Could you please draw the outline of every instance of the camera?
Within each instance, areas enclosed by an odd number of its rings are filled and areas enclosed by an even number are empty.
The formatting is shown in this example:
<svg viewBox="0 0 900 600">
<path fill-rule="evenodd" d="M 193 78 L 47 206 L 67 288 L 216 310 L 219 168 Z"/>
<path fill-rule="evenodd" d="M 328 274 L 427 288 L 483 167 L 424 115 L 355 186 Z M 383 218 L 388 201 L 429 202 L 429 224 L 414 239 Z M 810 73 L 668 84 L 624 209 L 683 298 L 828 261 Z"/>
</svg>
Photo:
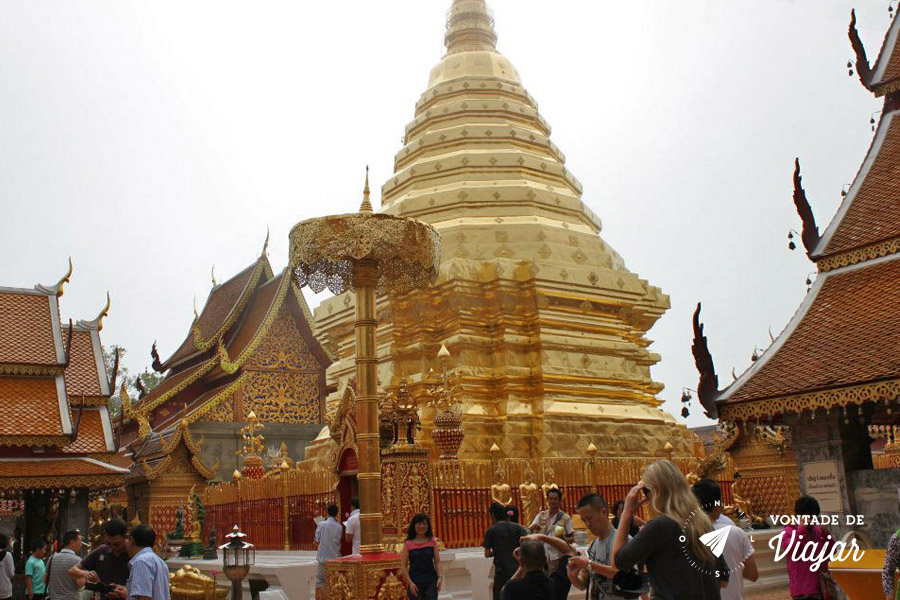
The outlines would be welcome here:
<svg viewBox="0 0 900 600">
<path fill-rule="evenodd" d="M 110 593 L 114 591 L 113 585 L 103 582 L 98 582 L 94 583 L 88 582 L 85 585 L 85 590 L 102 594 L 106 594 Z"/>
</svg>

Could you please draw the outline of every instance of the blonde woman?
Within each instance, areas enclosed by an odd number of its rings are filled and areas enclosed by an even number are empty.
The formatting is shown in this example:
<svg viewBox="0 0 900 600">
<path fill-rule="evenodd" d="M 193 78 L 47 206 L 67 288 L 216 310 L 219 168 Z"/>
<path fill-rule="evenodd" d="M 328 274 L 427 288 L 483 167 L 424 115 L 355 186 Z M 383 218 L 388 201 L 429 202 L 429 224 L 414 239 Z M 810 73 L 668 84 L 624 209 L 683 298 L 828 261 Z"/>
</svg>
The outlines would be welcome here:
<svg viewBox="0 0 900 600">
<path fill-rule="evenodd" d="M 719 600 L 721 587 L 727 586 L 728 574 L 727 567 L 721 556 L 717 559 L 699 537 L 713 530 L 710 523 L 680 470 L 670 461 L 660 460 L 647 467 L 640 483 L 631 489 L 626 497 L 620 523 L 613 546 L 611 562 L 622 572 L 645 563 L 649 574 L 652 600 Z M 631 540 L 626 539 L 638 508 L 644 504 L 648 505 L 652 517 Z"/>
</svg>

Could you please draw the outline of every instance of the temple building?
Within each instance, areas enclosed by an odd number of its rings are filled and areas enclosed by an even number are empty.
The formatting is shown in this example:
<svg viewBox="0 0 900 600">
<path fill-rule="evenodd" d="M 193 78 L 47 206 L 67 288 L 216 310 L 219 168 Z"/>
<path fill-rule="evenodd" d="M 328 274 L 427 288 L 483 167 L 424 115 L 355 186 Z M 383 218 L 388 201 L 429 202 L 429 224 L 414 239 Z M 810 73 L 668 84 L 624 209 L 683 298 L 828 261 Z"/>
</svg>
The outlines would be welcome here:
<svg viewBox="0 0 900 600">
<path fill-rule="evenodd" d="M 232 472 L 243 467 L 239 459 L 239 431 L 252 412 L 265 427 L 265 438 L 273 454 L 280 454 L 282 442 L 290 456 L 302 456 L 306 444 L 316 437 L 324 421 L 326 388 L 325 371 L 332 361 L 311 332 L 311 312 L 287 270 L 274 274 L 266 255 L 267 243 L 257 260 L 222 284 L 215 281 L 201 313 L 196 313 L 183 343 L 163 362 L 153 344 L 153 369 L 166 375 L 158 387 L 126 406 L 123 444 L 128 444 L 135 459 L 133 476 L 151 478 L 158 472 L 146 469 L 141 460 L 150 456 L 158 463 L 176 449 L 175 438 L 197 454 L 195 463 L 203 465 L 196 474 L 205 480 L 223 476 L 230 479 Z M 190 431 L 175 435 L 182 425 L 190 426 Z M 188 466 L 195 456 L 187 455 Z"/>
<path fill-rule="evenodd" d="M 550 129 L 509 60 L 497 51 L 493 18 L 484 0 L 453 0 L 445 37 L 446 55 L 431 71 L 428 87 L 416 104 L 414 119 L 405 127 L 405 143 L 395 157 L 395 172 L 382 187 L 382 212 L 421 220 L 435 227 L 441 235 L 442 251 L 439 281 L 428 290 L 378 302 L 379 377 L 382 388 L 395 390 L 403 378 L 414 398 L 422 398 L 427 384 L 440 369 L 437 352 L 445 344 L 463 392 L 463 427 L 465 435 L 459 457 L 485 460 L 496 443 L 503 458 L 537 458 L 581 455 L 593 443 L 601 456 L 656 456 L 667 443 L 677 457 L 693 455 L 693 437 L 659 406 L 662 385 L 652 380 L 650 369 L 661 358 L 651 350 L 647 332 L 670 305 L 667 295 L 627 269 L 622 258 L 600 237 L 601 221 L 582 201 L 582 186 L 566 166 L 563 153 L 550 140 Z M 337 357 L 328 374 L 336 390 L 329 398 L 329 409 L 336 410 L 344 388 L 354 373 L 354 299 L 350 293 L 324 301 L 315 313 L 318 339 Z M 429 445 L 434 411 L 422 406 L 422 443 Z"/>
<path fill-rule="evenodd" d="M 72 273 L 71 260 L 69 271 L 56 285 L 27 288 L 0 287 L 0 457 L 0 494 L 7 500 L 24 501 L 24 515 L 15 532 L 17 548 L 28 547 L 35 539 L 58 540 L 66 531 L 77 528 L 87 533 L 89 524 L 88 500 L 90 495 L 121 487 L 127 470 L 115 464 L 116 439 L 107 403 L 116 381 L 109 381 L 100 333 L 110 305 L 109 301 L 94 320 L 61 321 L 60 299 Z"/>
<path fill-rule="evenodd" d="M 900 404 L 900 363 L 897 358 L 900 335 L 900 112 L 900 20 L 893 19 L 877 60 L 871 67 L 856 29 L 855 13 L 850 24 L 850 39 L 856 54 L 856 71 L 866 89 L 885 100 L 870 148 L 836 215 L 821 235 L 801 182 L 799 159 L 794 173 L 794 200 L 803 223 L 801 242 L 818 272 L 808 294 L 784 330 L 750 368 L 728 387 L 720 391 L 699 318 L 695 314 L 695 356 L 702 376 L 698 390 L 709 415 L 737 425 L 744 432 L 765 430 L 770 437 L 782 424 L 789 427 L 785 440 L 798 465 L 796 484 L 800 492 L 819 497 L 823 512 L 866 515 L 866 525 L 860 530 L 881 546 L 896 528 L 896 491 L 900 485 L 900 470 L 873 468 L 870 431 L 895 431 Z"/>
</svg>

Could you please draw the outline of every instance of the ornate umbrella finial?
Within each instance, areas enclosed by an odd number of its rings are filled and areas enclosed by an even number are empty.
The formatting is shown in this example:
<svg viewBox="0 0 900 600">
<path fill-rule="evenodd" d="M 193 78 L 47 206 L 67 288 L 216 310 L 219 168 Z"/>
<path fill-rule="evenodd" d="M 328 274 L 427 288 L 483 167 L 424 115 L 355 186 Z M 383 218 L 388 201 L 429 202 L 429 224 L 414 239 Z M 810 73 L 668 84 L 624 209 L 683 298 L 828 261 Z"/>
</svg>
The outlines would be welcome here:
<svg viewBox="0 0 900 600">
<path fill-rule="evenodd" d="M 364 189 L 363 194 L 363 200 L 359 212 L 363 214 L 373 214 L 373 208 L 370 201 L 369 174 L 369 168 L 367 164 L 366 169 L 366 173 Z"/>
</svg>

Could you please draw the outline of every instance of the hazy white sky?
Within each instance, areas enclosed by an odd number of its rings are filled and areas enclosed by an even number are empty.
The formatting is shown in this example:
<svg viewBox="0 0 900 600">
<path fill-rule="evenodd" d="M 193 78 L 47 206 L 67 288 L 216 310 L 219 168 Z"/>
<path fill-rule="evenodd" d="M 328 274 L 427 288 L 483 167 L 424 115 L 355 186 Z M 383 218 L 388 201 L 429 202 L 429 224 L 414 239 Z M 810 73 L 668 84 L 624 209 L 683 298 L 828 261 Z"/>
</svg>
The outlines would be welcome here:
<svg viewBox="0 0 900 600">
<path fill-rule="evenodd" d="M 253 261 L 271 227 L 270 258 L 276 271 L 286 264 L 287 232 L 299 219 L 357 209 L 365 164 L 370 163 L 375 184 L 392 175 L 393 157 L 432 67 L 442 56 L 444 23 L 450 0 L 303 2 L 0 0 L 0 285 L 21 286 L 56 282 L 72 254 L 76 271 L 62 303 L 63 318 L 94 318 L 109 289 L 114 302 L 102 338 L 130 349 L 127 365 L 133 373 L 148 366 L 150 344 L 157 338 L 163 359 L 179 345 L 191 323 L 193 296 L 202 305 L 210 286 L 209 268 L 214 263 L 220 281 Z M 682 386 L 697 387 L 690 350 L 692 309 L 699 299 L 722 384 L 747 367 L 754 347 L 768 346 L 768 328 L 777 336 L 804 296 L 806 275 L 815 269 L 801 251 L 788 252 L 786 234 L 800 225 L 790 199 L 793 158 L 801 156 L 807 190 L 822 231 L 839 204 L 841 187 L 853 179 L 871 139 L 870 116 L 881 107 L 845 69 L 852 52 L 846 34 L 851 6 L 857 8 L 862 36 L 873 61 L 889 23 L 886 0 L 771 0 L 585 1 L 492 0 L 501 50 L 514 64 L 554 130 L 552 137 L 585 187 L 584 200 L 604 221 L 603 238 L 622 254 L 628 267 L 671 295 L 672 308 L 649 333 L 663 360 L 653 371 L 671 411 L 677 413 Z M 689 425 L 702 424 L 696 404 Z"/>
</svg>

